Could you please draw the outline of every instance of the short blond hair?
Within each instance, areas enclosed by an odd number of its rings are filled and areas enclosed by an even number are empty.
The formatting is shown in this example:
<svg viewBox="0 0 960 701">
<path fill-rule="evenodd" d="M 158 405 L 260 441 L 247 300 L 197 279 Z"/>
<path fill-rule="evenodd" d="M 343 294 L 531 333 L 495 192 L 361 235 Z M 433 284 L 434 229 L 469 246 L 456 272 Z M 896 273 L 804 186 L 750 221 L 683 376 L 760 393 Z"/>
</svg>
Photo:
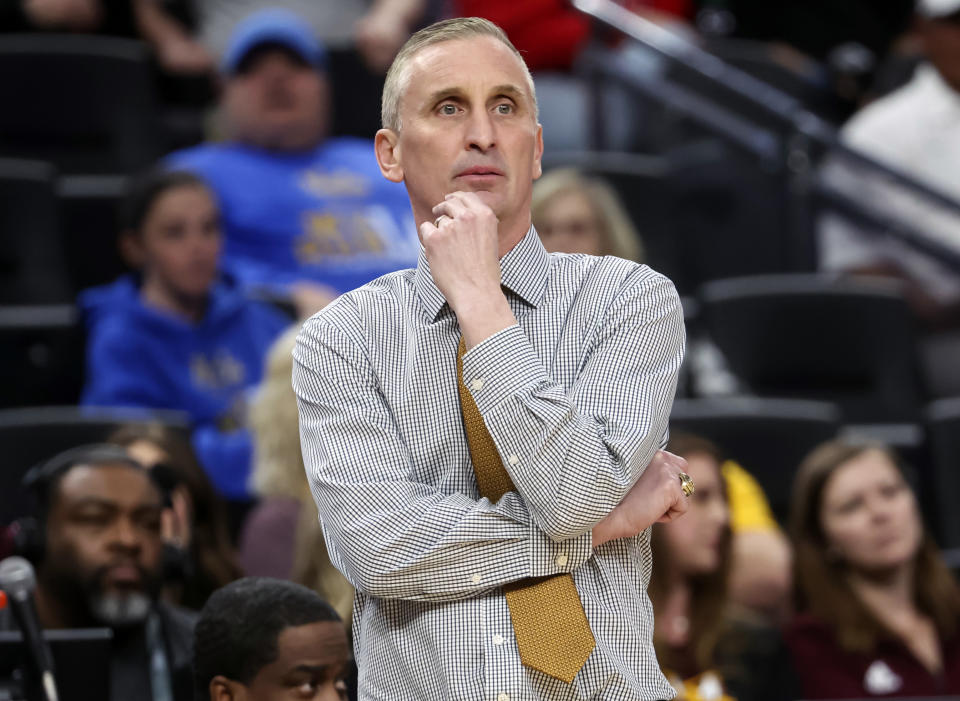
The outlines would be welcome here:
<svg viewBox="0 0 960 701">
<path fill-rule="evenodd" d="M 423 48 L 446 41 L 478 37 L 489 36 L 499 40 L 515 54 L 521 63 L 533 103 L 535 119 L 539 117 L 534 83 L 529 70 L 522 56 L 501 28 L 488 20 L 477 17 L 463 17 L 439 21 L 415 33 L 407 40 L 394 59 L 386 75 L 382 96 L 381 109 L 381 118 L 383 127 L 397 132 L 401 129 L 400 109 L 400 101 L 409 79 L 408 67 L 411 59 Z"/>
</svg>

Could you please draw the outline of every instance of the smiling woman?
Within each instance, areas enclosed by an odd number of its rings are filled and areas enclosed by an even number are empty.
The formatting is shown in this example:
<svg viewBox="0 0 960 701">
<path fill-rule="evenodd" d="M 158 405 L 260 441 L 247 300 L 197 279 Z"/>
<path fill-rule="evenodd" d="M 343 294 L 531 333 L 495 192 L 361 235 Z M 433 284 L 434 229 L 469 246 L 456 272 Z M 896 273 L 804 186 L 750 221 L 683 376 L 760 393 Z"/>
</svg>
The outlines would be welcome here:
<svg viewBox="0 0 960 701">
<path fill-rule="evenodd" d="M 916 499 L 892 451 L 877 443 L 859 444 L 837 440 L 820 446 L 801 465 L 795 483 L 790 525 L 796 551 L 795 567 L 799 614 L 787 635 L 797 669 L 803 669 L 804 698 L 858 698 L 882 693 L 903 696 L 960 694 L 960 592 L 921 521 Z"/>
</svg>

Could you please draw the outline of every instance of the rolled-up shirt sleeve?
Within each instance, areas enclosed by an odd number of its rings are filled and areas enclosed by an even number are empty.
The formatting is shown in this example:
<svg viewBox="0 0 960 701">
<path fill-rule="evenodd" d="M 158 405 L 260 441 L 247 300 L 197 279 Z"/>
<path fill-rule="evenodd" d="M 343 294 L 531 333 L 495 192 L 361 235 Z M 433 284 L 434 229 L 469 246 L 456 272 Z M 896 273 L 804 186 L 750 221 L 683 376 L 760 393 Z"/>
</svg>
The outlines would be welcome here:
<svg viewBox="0 0 960 701">
<path fill-rule="evenodd" d="M 572 386 L 566 389 L 550 377 L 520 325 L 511 326 L 480 343 L 464 355 L 463 376 L 507 469 L 536 525 L 557 542 L 578 537 L 588 532 L 621 501 L 664 442 L 685 340 L 681 304 L 670 280 L 644 267 L 635 268 L 607 309 L 599 309 L 593 342 L 584 349 L 582 368 Z"/>
<path fill-rule="evenodd" d="M 432 486 L 412 479 L 412 456 L 380 388 L 362 345 L 319 316 L 305 323 L 294 350 L 293 386 L 297 394 L 304 461 L 333 562 L 360 592 L 379 597 L 432 601 L 454 600 L 476 596 L 510 581 L 571 571 L 587 560 L 593 551 L 590 532 L 560 543 L 542 531 L 518 492 L 509 492 L 496 503 L 458 493 L 443 493 Z"/>
</svg>

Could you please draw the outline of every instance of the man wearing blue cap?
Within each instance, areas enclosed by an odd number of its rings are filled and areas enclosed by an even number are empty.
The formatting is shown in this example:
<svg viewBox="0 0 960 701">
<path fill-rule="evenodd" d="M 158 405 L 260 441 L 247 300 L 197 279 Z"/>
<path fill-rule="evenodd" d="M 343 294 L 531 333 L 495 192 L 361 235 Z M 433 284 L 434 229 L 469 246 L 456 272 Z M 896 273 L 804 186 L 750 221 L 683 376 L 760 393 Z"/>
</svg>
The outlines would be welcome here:
<svg viewBox="0 0 960 701">
<path fill-rule="evenodd" d="M 225 235 L 224 268 L 248 288 L 264 288 L 271 293 L 290 294 L 303 312 L 312 312 L 337 293 L 350 290 L 382 274 L 413 264 L 419 248 L 404 187 L 381 179 L 371 142 L 353 138 L 327 138 L 331 100 L 324 49 L 305 22 L 291 12 L 265 9 L 250 16 L 236 28 L 220 63 L 224 86 L 222 105 L 229 139 L 226 143 L 206 144 L 173 154 L 168 160 L 170 167 L 192 169 L 207 179 L 220 200 Z"/>
</svg>

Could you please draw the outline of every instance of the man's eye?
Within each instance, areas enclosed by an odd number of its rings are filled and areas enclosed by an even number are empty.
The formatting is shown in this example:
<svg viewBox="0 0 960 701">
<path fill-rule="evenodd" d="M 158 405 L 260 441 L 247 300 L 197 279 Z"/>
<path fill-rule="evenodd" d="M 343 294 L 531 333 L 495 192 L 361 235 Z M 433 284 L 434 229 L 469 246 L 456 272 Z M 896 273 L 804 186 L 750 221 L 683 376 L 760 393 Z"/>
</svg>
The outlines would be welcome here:
<svg viewBox="0 0 960 701">
<path fill-rule="evenodd" d="M 497 111 L 501 114 L 509 114 L 513 112 L 513 106 L 508 103 L 502 103 L 497 106 Z"/>
<path fill-rule="evenodd" d="M 440 112 L 445 115 L 451 115 L 456 114 L 457 109 L 455 105 L 447 103 L 440 107 Z"/>
</svg>

